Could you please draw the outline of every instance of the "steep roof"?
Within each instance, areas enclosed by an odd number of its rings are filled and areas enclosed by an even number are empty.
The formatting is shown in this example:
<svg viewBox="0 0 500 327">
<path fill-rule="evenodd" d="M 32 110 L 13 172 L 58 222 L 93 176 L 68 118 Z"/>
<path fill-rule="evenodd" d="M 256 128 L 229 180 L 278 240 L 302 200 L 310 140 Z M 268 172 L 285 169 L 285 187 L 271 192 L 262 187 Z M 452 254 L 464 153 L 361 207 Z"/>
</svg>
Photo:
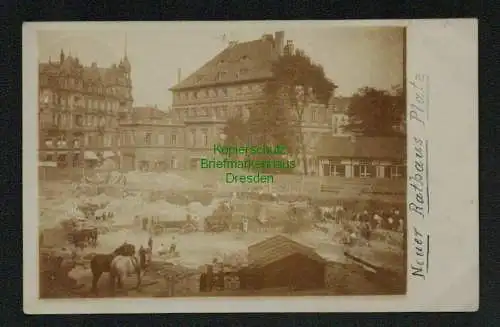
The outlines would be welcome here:
<svg viewBox="0 0 500 327">
<path fill-rule="evenodd" d="M 142 106 L 140 107 L 134 107 L 133 110 L 133 118 L 138 120 L 145 119 L 159 119 L 167 117 L 167 113 L 155 107 L 149 106 Z"/>
<path fill-rule="evenodd" d="M 179 90 L 205 86 L 263 79 L 272 77 L 271 69 L 272 67 L 272 61 L 276 59 L 278 52 L 275 47 L 275 43 L 272 37 L 231 45 L 225 49 L 192 74 L 178 84 L 172 87 L 170 90 Z M 223 76 L 218 74 L 223 72 Z"/>
<path fill-rule="evenodd" d="M 368 137 L 358 136 L 353 139 L 348 137 L 336 137 L 326 134 L 320 138 L 317 144 L 316 152 L 316 156 L 323 157 L 365 158 L 376 159 L 387 159 L 402 160 L 406 158 L 406 139 L 397 137 Z"/>
<path fill-rule="evenodd" d="M 59 61 L 51 61 L 47 63 L 39 63 L 39 74 L 53 76 L 57 76 L 61 73 L 69 74 L 82 79 L 86 82 L 95 82 L 104 85 L 112 85 L 123 84 L 127 81 L 124 80 L 124 70 L 122 66 L 112 65 L 109 67 L 98 67 L 96 62 L 89 66 L 83 66 L 77 57 L 67 56 L 62 63 Z"/>
<path fill-rule="evenodd" d="M 132 117 L 123 119 L 121 122 L 122 125 L 156 125 L 176 127 L 179 126 L 184 126 L 184 123 L 169 113 L 161 110 L 156 107 L 152 106 L 143 106 L 139 107 L 134 107 L 133 110 Z"/>
<path fill-rule="evenodd" d="M 313 248 L 301 244 L 281 235 L 276 235 L 258 243 L 250 245 L 248 249 L 253 260 L 250 264 L 250 267 L 262 267 L 274 262 L 285 258 L 297 253 L 305 256 L 311 259 L 323 263 L 327 261 L 316 253 Z"/>
</svg>

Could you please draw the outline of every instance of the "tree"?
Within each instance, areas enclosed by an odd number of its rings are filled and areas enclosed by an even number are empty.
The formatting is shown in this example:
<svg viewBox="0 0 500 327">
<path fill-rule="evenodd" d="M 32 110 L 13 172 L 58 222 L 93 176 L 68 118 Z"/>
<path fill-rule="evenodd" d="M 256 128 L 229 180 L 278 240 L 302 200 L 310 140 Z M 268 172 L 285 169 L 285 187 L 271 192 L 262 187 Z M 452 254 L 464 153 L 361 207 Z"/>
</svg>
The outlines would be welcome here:
<svg viewBox="0 0 500 327">
<path fill-rule="evenodd" d="M 298 50 L 293 54 L 287 54 L 280 57 L 272 66 L 273 79 L 266 83 L 264 90 L 265 96 L 265 102 L 268 106 L 268 112 L 282 119 L 273 119 L 273 117 L 267 117 L 266 123 L 271 125 L 268 129 L 273 130 L 278 134 L 273 137 L 276 141 L 282 142 L 296 155 L 302 152 L 304 172 L 307 176 L 308 172 L 306 149 L 302 127 L 305 109 L 312 103 L 319 103 L 327 105 L 334 91 L 337 86 L 326 77 L 322 66 L 313 62 L 303 51 Z"/>
<path fill-rule="evenodd" d="M 352 97 L 348 111 L 349 123 L 346 128 L 352 132 L 367 136 L 396 136 L 401 135 L 401 131 L 398 131 L 396 127 L 401 125 L 405 118 L 405 101 L 403 89 L 399 86 L 393 87 L 393 92 L 367 87 L 362 88 Z"/>
<path fill-rule="evenodd" d="M 255 145 L 285 145 L 289 153 L 297 155 L 302 152 L 305 175 L 308 171 L 306 153 L 302 127 L 305 109 L 312 103 L 320 103 L 327 105 L 337 86 L 326 77 L 322 66 L 312 62 L 310 58 L 302 51 L 298 50 L 293 54 L 287 54 L 278 58 L 272 65 L 273 78 L 264 84 L 263 96 L 252 109 L 246 121 L 240 116 L 229 119 L 223 132 L 227 135 L 226 144 L 234 144 L 238 140 L 246 140 Z"/>
<path fill-rule="evenodd" d="M 227 136 L 226 137 L 223 144 L 230 146 L 235 146 L 247 141 L 248 135 L 248 126 L 241 115 L 237 115 L 229 118 L 226 123 L 223 129 L 223 133 Z"/>
</svg>

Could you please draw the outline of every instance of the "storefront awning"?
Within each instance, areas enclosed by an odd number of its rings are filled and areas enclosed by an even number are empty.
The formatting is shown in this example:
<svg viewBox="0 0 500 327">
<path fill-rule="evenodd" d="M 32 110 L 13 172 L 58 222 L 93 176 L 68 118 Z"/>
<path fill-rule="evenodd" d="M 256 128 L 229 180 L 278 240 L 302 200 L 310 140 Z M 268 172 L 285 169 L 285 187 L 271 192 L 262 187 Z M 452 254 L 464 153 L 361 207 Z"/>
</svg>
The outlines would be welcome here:
<svg viewBox="0 0 500 327">
<path fill-rule="evenodd" d="M 103 152 L 103 158 L 109 158 L 114 157 L 117 155 L 112 151 L 107 150 Z"/>
<path fill-rule="evenodd" d="M 87 160 L 99 160 L 97 156 L 94 152 L 90 151 L 84 151 L 84 159 Z"/>
</svg>

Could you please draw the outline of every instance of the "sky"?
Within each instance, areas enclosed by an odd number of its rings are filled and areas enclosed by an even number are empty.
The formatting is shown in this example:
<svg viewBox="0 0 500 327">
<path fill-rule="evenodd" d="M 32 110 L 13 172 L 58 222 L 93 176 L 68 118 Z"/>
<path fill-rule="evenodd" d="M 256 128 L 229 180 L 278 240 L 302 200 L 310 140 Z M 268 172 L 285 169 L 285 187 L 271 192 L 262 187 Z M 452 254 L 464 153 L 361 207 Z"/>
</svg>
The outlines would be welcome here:
<svg viewBox="0 0 500 327">
<path fill-rule="evenodd" d="M 73 56 L 78 56 L 82 64 L 89 65 L 95 61 L 99 66 L 108 67 L 114 63 L 118 64 L 126 50 L 132 69 L 134 106 L 156 105 L 164 111 L 171 105 L 172 97 L 169 88 L 177 83 L 177 70 L 181 68 L 181 77 L 186 77 L 225 48 L 231 40 L 242 42 L 260 38 L 264 34 L 271 34 L 281 30 L 285 32 L 285 40 L 293 40 L 295 47 L 303 50 L 316 62 L 322 65 L 327 76 L 339 86 L 335 95 L 350 96 L 362 87 L 367 86 L 390 90 L 391 86 L 403 83 L 404 74 L 403 51 L 404 44 L 403 29 L 399 27 L 319 26 L 310 26 L 306 23 L 285 24 L 275 23 L 270 24 L 212 23 L 180 23 L 144 23 L 114 24 L 113 28 L 95 23 L 64 25 L 48 28 L 38 32 L 38 57 L 40 62 L 47 62 L 50 58 L 57 62 L 61 49 Z"/>
</svg>

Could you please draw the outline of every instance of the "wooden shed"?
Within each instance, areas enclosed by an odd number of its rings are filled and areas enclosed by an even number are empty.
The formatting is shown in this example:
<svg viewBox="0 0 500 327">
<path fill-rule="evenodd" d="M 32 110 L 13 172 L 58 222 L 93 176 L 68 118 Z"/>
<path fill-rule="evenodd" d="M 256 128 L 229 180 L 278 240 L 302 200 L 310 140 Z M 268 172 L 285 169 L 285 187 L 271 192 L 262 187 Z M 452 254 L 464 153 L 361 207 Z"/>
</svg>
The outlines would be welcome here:
<svg viewBox="0 0 500 327">
<path fill-rule="evenodd" d="M 314 249 L 301 244 L 281 235 L 277 235 L 249 247 L 249 265 L 246 269 L 245 274 L 248 280 L 244 281 L 242 284 L 249 288 L 279 288 L 286 287 L 292 290 L 320 289 L 325 287 L 325 269 L 327 261 L 317 254 Z"/>
</svg>

